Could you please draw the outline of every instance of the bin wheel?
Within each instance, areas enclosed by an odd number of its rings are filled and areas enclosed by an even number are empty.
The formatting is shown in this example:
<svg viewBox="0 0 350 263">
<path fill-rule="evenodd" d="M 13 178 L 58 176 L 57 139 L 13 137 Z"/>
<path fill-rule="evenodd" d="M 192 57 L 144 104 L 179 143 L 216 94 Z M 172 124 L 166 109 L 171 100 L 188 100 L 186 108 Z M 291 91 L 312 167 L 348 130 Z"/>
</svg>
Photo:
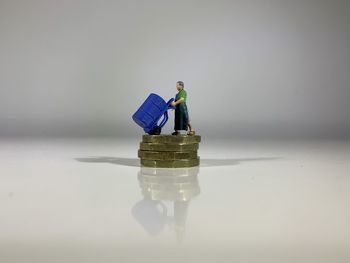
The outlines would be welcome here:
<svg viewBox="0 0 350 263">
<path fill-rule="evenodd" d="M 161 133 L 161 128 L 158 126 L 156 126 L 148 132 L 148 134 L 153 135 L 160 135 Z"/>
</svg>

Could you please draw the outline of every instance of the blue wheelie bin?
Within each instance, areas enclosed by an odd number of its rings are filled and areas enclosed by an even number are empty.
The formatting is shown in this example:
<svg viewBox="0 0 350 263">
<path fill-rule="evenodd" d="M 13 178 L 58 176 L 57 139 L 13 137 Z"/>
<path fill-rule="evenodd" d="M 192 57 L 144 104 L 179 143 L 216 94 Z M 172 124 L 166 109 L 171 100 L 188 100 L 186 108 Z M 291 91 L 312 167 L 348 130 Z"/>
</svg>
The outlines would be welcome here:
<svg viewBox="0 0 350 263">
<path fill-rule="evenodd" d="M 173 108 L 170 103 L 174 101 L 174 97 L 167 102 L 161 97 L 157 94 L 151 93 L 137 111 L 132 115 L 132 119 L 141 127 L 142 127 L 145 132 L 152 135 L 159 135 L 161 132 L 161 130 L 168 120 L 168 110 Z M 162 120 L 158 123 L 162 116 L 163 116 Z"/>
</svg>

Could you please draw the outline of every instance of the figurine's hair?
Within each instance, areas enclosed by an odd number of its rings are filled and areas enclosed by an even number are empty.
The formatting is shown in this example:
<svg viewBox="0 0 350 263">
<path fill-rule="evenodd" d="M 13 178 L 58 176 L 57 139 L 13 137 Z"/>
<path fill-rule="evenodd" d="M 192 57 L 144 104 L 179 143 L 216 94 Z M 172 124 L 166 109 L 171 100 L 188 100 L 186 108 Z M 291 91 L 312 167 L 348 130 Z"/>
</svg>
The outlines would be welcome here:
<svg viewBox="0 0 350 263">
<path fill-rule="evenodd" d="M 184 82 L 182 81 L 177 81 L 177 85 L 178 84 L 184 88 Z"/>
</svg>

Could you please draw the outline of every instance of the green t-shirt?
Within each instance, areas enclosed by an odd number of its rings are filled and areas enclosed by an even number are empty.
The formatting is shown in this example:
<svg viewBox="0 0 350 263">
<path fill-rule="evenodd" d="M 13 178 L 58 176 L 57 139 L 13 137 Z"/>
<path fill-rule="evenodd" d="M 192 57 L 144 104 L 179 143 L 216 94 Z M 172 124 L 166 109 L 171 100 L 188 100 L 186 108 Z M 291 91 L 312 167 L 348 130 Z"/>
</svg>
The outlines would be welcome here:
<svg viewBox="0 0 350 263">
<path fill-rule="evenodd" d="M 185 90 L 183 89 L 180 91 L 179 91 L 177 95 L 178 99 L 182 98 L 180 97 L 184 98 L 184 102 L 186 102 L 187 94 Z"/>
</svg>

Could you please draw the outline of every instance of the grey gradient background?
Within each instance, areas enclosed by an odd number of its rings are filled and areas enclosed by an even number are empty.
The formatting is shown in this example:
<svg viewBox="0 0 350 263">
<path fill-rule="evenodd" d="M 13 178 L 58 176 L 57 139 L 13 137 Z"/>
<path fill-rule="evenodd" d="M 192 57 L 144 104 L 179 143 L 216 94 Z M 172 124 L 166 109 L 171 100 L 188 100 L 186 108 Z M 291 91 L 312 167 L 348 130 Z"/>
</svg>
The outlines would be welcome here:
<svg viewBox="0 0 350 263">
<path fill-rule="evenodd" d="M 350 2 L 338 0 L 302 1 L 255 0 L 227 1 L 106 1 L 0 0 L 0 136 L 137 136 L 143 132 L 130 118 L 150 92 L 157 93 L 166 99 L 175 96 L 175 82 L 183 79 L 187 91 L 189 112 L 195 128 L 203 136 L 218 136 L 222 138 L 319 138 L 348 138 L 350 134 Z M 170 120 L 163 132 L 170 132 L 174 123 Z"/>
</svg>

